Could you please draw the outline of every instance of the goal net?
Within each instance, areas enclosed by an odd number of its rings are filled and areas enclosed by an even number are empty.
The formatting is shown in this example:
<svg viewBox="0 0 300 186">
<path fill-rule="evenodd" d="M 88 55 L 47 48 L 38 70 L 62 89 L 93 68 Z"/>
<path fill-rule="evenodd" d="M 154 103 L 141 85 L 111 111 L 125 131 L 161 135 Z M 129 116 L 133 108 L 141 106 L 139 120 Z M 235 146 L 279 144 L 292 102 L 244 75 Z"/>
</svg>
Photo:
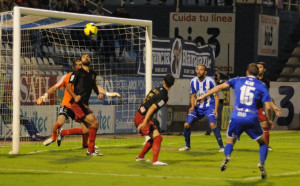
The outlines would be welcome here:
<svg viewBox="0 0 300 186">
<path fill-rule="evenodd" d="M 123 98 L 105 97 L 103 101 L 97 99 L 96 95 L 92 93 L 89 104 L 91 109 L 99 122 L 99 128 L 97 134 L 102 138 L 96 141 L 96 145 L 116 145 L 143 142 L 135 134 L 132 138 L 123 136 L 137 133 L 133 121 L 133 117 L 144 96 L 151 88 L 151 51 L 152 25 L 151 21 L 118 18 L 61 12 L 15 7 L 14 12 L 0 13 L 1 23 L 0 36 L 1 42 L 0 65 L 1 69 L 0 82 L 1 113 L 0 122 L 0 153 L 8 153 L 12 149 L 11 153 L 18 154 L 23 145 L 32 147 L 20 151 L 44 150 L 49 147 L 44 147 L 40 138 L 51 136 L 53 127 L 56 122 L 61 102 L 64 94 L 64 89 L 48 96 L 47 102 L 37 106 L 36 100 L 58 81 L 63 75 L 72 72 L 72 63 L 83 54 L 88 54 L 91 59 L 91 68 L 97 72 L 97 84 L 109 92 L 119 92 Z M 98 34 L 92 38 L 85 36 L 83 30 L 85 25 L 92 22 L 98 27 Z M 60 149 L 66 148 L 70 145 L 81 148 L 81 136 L 66 138 Z M 143 63 L 147 70 L 144 76 L 137 76 L 139 63 Z M 64 124 L 63 128 L 80 127 L 80 124 L 72 120 Z M 57 148 L 56 144 L 52 144 L 50 148 Z"/>
</svg>

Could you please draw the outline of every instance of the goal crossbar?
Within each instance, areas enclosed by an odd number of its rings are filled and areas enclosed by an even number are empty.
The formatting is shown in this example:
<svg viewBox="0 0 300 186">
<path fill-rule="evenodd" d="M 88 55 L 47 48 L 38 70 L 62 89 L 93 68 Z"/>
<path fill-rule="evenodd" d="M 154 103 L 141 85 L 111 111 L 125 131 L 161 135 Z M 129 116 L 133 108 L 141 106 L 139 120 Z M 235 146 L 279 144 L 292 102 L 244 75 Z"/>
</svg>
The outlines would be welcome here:
<svg viewBox="0 0 300 186">
<path fill-rule="evenodd" d="M 146 67 L 145 80 L 146 85 L 145 88 L 145 92 L 146 94 L 151 90 L 152 86 L 152 28 L 152 21 L 146 20 L 131 19 L 111 17 L 107 16 L 99 16 L 73 13 L 47 10 L 28 8 L 15 6 L 13 12 L 13 118 L 12 127 L 13 131 L 12 144 L 12 150 L 9 154 L 18 154 L 20 151 L 20 96 L 21 98 L 20 89 L 21 65 L 20 61 L 21 53 L 21 15 L 27 15 L 40 16 L 54 18 L 70 19 L 75 20 L 94 22 L 101 23 L 106 23 L 128 25 L 133 25 L 142 26 L 146 28 L 146 32 L 145 37 L 146 41 L 145 45 L 146 49 L 146 60 L 145 69 Z"/>
</svg>

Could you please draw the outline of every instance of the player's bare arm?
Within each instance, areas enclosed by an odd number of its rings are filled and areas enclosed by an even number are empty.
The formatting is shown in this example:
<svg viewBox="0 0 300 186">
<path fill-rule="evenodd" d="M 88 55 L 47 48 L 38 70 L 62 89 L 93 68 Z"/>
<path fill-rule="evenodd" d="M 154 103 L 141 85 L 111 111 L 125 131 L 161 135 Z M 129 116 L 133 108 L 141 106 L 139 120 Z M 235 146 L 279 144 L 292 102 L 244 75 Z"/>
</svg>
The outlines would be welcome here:
<svg viewBox="0 0 300 186">
<path fill-rule="evenodd" d="M 278 117 L 281 113 L 281 110 L 275 105 L 273 101 L 270 102 L 270 103 L 273 110 Z"/>
<path fill-rule="evenodd" d="M 50 95 L 54 93 L 55 93 L 58 88 L 58 85 L 57 84 L 61 82 L 65 76 L 63 76 L 60 81 L 50 88 L 49 88 L 45 94 L 37 99 L 37 104 L 39 105 L 43 103 L 44 102 L 46 102 L 46 100 L 48 97 Z"/>
<path fill-rule="evenodd" d="M 48 98 L 48 96 L 54 93 L 55 91 L 56 93 L 57 87 L 55 84 L 54 87 L 53 85 L 50 89 L 49 88 L 45 94 L 37 99 L 37 104 L 39 105 L 43 103 L 44 102 L 46 102 L 46 98 Z"/>
<path fill-rule="evenodd" d="M 72 89 L 72 83 L 68 83 L 66 87 L 67 90 L 74 99 L 76 103 L 77 102 L 81 99 L 81 96 L 80 95 L 76 95 Z"/>
<path fill-rule="evenodd" d="M 229 85 L 226 83 L 222 83 L 224 84 L 221 84 L 217 86 L 216 86 L 211 89 L 206 93 L 195 100 L 195 104 L 200 101 L 200 102 L 202 101 L 207 97 L 224 89 L 229 88 Z"/>
<path fill-rule="evenodd" d="M 112 93 L 107 91 L 100 86 L 98 86 L 98 89 L 99 93 L 103 94 L 110 97 L 121 97 L 121 95 L 120 94 L 116 92 L 112 92 Z"/>
<path fill-rule="evenodd" d="M 138 127 L 138 131 L 139 131 L 145 127 L 147 122 L 150 118 L 152 115 L 157 109 L 158 108 L 156 104 L 152 104 L 148 111 L 147 112 L 143 121 L 142 124 L 141 123 Z"/>
<path fill-rule="evenodd" d="M 195 105 L 196 95 L 197 94 L 191 94 L 190 97 L 190 102 L 191 106 L 189 110 L 190 114 L 193 110 Z"/>
<path fill-rule="evenodd" d="M 217 93 L 216 92 L 214 96 L 215 100 L 215 110 L 214 111 L 216 115 L 216 120 L 218 118 L 218 114 L 219 102 L 219 94 Z"/>
<path fill-rule="evenodd" d="M 272 101 L 270 102 L 265 102 L 266 111 L 268 120 L 268 122 L 271 126 L 271 128 L 274 124 L 271 118 L 272 118 Z"/>
</svg>

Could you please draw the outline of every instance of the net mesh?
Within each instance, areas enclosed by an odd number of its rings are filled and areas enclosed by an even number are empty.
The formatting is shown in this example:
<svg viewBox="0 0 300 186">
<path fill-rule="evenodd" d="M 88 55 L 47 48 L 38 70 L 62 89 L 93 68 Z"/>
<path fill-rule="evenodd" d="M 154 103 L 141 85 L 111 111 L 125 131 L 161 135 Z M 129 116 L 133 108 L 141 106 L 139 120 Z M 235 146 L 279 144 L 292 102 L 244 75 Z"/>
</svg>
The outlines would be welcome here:
<svg viewBox="0 0 300 186">
<path fill-rule="evenodd" d="M 141 103 L 145 90 L 145 84 L 144 77 L 137 77 L 138 62 L 144 60 L 143 57 L 145 45 L 145 27 L 114 24 L 96 23 L 98 29 L 98 33 L 95 37 L 91 38 L 84 35 L 83 28 L 87 22 L 81 22 L 74 20 L 53 19 L 39 16 L 30 16 L 26 15 L 21 18 L 21 105 L 21 145 L 28 144 L 36 146 L 42 146 L 41 142 L 34 143 L 39 135 L 46 138 L 51 136 L 53 126 L 56 122 L 61 102 L 64 94 L 64 90 L 60 90 L 48 97 L 47 102 L 40 105 L 36 105 L 36 100 L 41 96 L 61 78 L 65 74 L 72 72 L 72 64 L 75 59 L 79 59 L 80 55 L 87 54 L 91 57 L 91 68 L 95 70 L 97 74 L 97 84 L 109 92 L 119 92 L 123 98 L 115 98 L 107 97 L 102 101 L 98 100 L 95 94 L 93 93 L 90 100 L 90 107 L 99 122 L 98 134 L 109 134 L 112 138 L 108 137 L 106 141 L 118 143 L 108 139 L 118 139 L 125 135 L 137 133 L 133 123 L 133 119 L 136 109 Z M 0 14 L 1 20 L 0 38 L 1 40 L 1 51 L 0 62 L 1 70 L 0 81 L 1 105 L 0 146 L 7 147 L 11 146 L 12 126 L 12 57 L 13 39 L 12 20 L 13 14 L 10 12 Z M 130 137 L 120 141 L 128 143 L 138 143 L 137 137 Z M 71 121 L 62 128 L 81 127 L 78 123 Z M 72 138 L 67 138 L 81 146 L 81 140 L 77 137 Z"/>
</svg>

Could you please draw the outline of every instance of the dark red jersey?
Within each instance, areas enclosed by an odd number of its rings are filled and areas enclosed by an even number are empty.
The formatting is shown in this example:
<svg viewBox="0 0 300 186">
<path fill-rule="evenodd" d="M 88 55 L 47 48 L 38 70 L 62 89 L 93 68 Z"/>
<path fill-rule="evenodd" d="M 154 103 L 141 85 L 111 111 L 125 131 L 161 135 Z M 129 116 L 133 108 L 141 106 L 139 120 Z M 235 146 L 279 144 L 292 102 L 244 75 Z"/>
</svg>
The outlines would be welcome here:
<svg viewBox="0 0 300 186">
<path fill-rule="evenodd" d="M 143 104 L 139 107 L 138 112 L 144 116 L 145 116 L 148 110 L 152 105 L 153 104 L 155 104 L 158 108 L 154 113 L 156 112 L 167 103 L 168 99 L 168 92 L 164 87 L 160 87 L 158 88 L 154 88 L 151 90 L 143 101 Z"/>
<path fill-rule="evenodd" d="M 88 105 L 89 100 L 92 90 L 98 95 L 99 93 L 96 83 L 96 74 L 94 70 L 90 69 L 89 73 L 82 68 L 77 71 L 73 72 L 70 78 L 69 84 L 70 83 L 74 85 L 74 93 L 81 96 L 81 98 L 80 102 L 85 103 L 83 104 Z M 74 99 L 73 99 L 69 102 L 74 102 Z"/>
<path fill-rule="evenodd" d="M 258 78 L 259 80 L 263 82 L 266 86 L 269 91 L 270 85 L 270 80 L 264 77 L 261 79 Z M 263 108 L 264 106 L 262 101 L 260 101 L 257 105 L 258 110 L 259 108 Z"/>
</svg>

